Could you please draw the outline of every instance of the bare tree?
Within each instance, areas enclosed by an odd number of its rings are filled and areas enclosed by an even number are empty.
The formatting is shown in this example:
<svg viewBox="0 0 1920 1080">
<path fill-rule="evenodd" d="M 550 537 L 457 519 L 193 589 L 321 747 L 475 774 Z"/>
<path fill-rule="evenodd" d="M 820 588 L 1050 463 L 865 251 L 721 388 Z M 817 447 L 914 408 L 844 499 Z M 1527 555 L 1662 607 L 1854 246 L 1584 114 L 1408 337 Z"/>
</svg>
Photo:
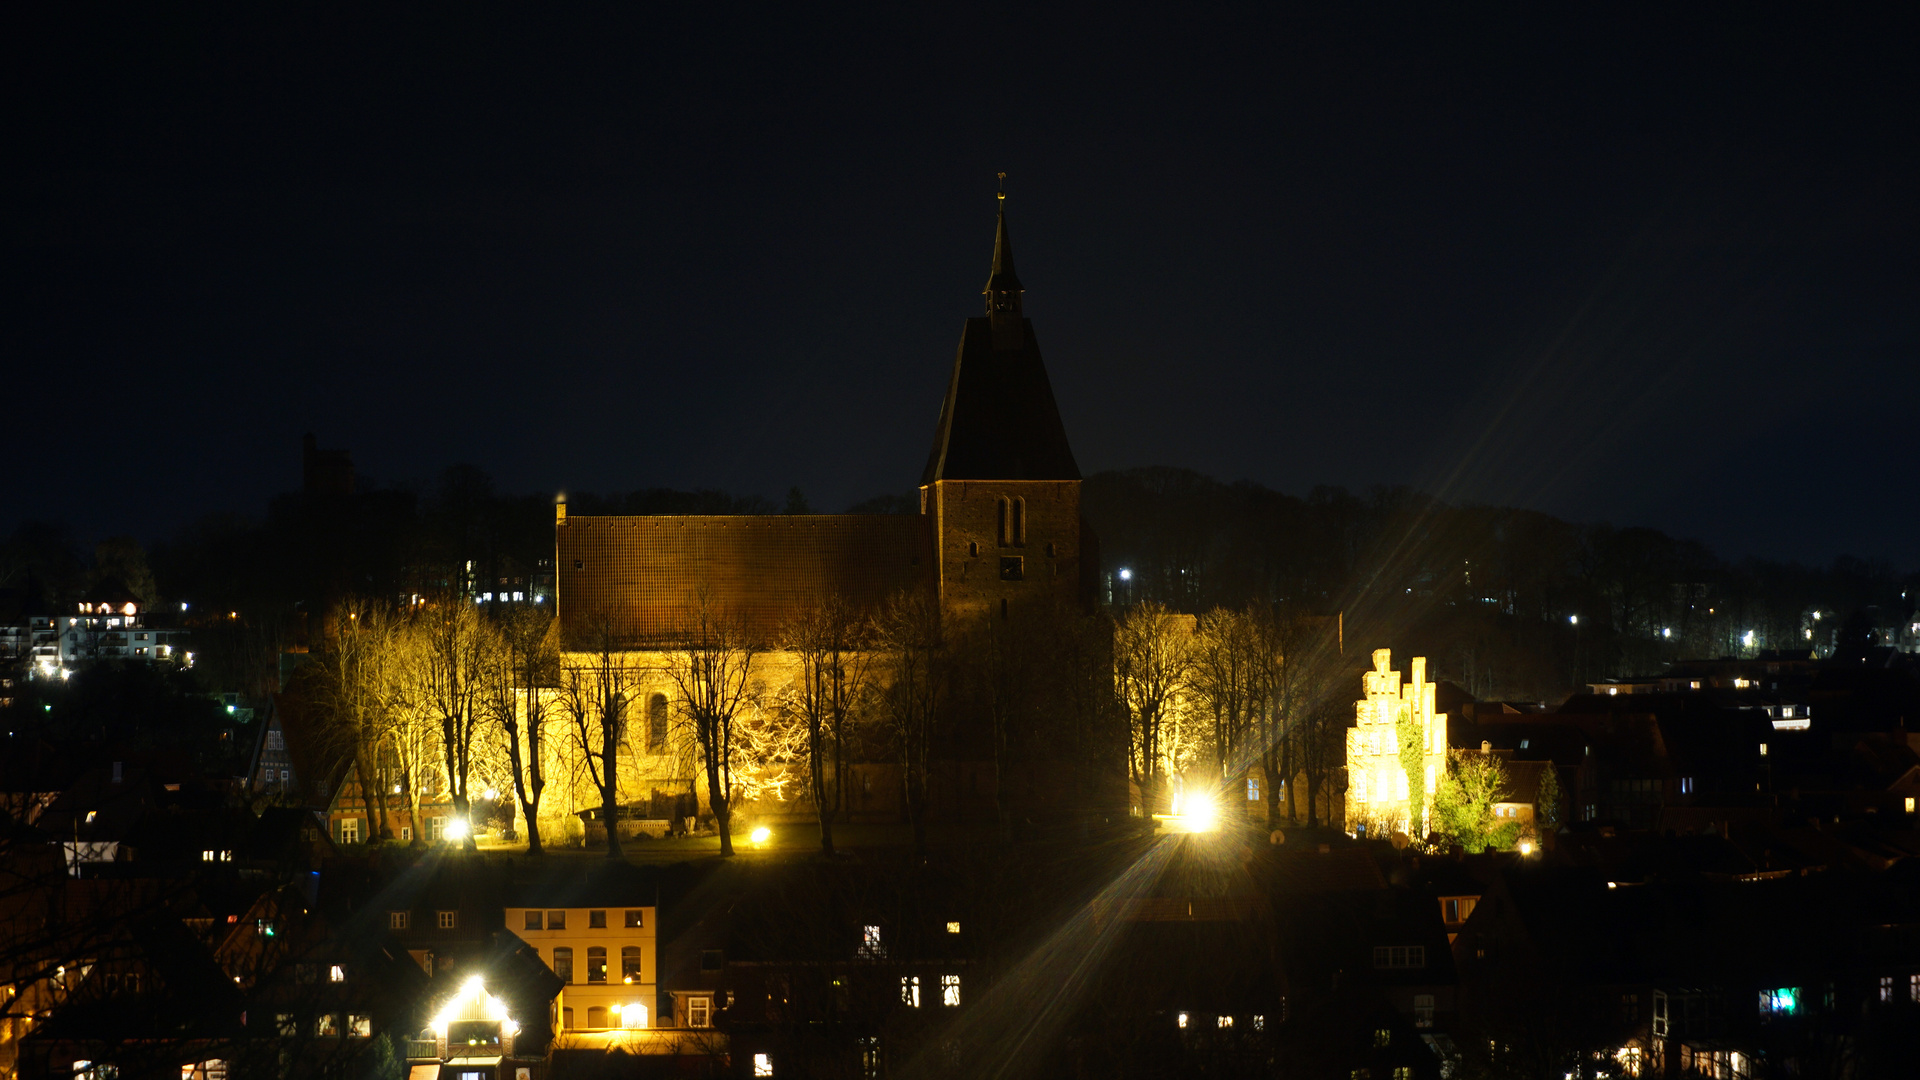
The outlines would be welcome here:
<svg viewBox="0 0 1920 1080">
<path fill-rule="evenodd" d="M 949 673 L 945 628 L 936 600 L 924 591 L 898 591 L 888 599 L 873 619 L 873 643 L 885 665 L 877 692 L 903 771 L 905 805 L 913 836 L 914 855 L 922 858 L 926 853 L 927 793 L 932 741 L 939 705 Z"/>
<path fill-rule="evenodd" d="M 1198 619 L 1194 641 L 1191 683 L 1198 700 L 1205 704 L 1212 722 L 1211 743 L 1215 761 L 1215 783 L 1227 783 L 1252 762 L 1248 747 L 1253 714 L 1260 708 L 1264 684 L 1257 666 L 1257 635 L 1254 617 L 1248 613 L 1218 607 Z"/>
<path fill-rule="evenodd" d="M 468 783 L 474 759 L 476 737 L 484 717 L 485 672 L 498 645 L 498 632 L 481 618 L 474 605 L 451 595 L 425 607 L 417 622 L 421 645 L 417 683 L 426 712 L 439 725 L 446 780 L 457 819 L 471 824 Z M 478 847 L 469 826 L 464 844 L 471 850 Z"/>
<path fill-rule="evenodd" d="M 1161 804 L 1166 778 L 1190 752 L 1188 735 L 1181 730 L 1180 696 L 1186 691 L 1192 667 L 1192 637 L 1186 617 L 1176 614 L 1157 602 L 1147 601 L 1128 609 L 1118 619 L 1115 635 L 1116 686 L 1130 719 L 1130 772 L 1141 790 L 1146 812 Z"/>
<path fill-rule="evenodd" d="M 844 805 L 848 755 L 856 735 L 857 709 L 865 696 L 871 664 L 869 621 L 839 594 L 822 593 L 805 606 L 782 629 L 782 645 L 798 662 L 798 678 L 781 700 L 781 712 L 805 731 L 804 751 L 810 797 L 816 811 L 823 853 L 833 854 L 833 821 Z"/>
<path fill-rule="evenodd" d="M 312 677 L 321 708 L 323 738 L 353 762 L 363 800 L 371 818 L 370 831 L 374 839 L 392 838 L 387 786 L 383 781 L 382 752 L 395 719 L 396 687 L 402 656 L 395 644 L 401 629 L 380 606 L 350 597 L 335 609 L 325 628 L 325 643 L 315 660 Z"/>
<path fill-rule="evenodd" d="M 627 707 L 638 683 L 640 671 L 615 640 L 610 628 L 604 622 L 595 635 L 591 652 L 571 656 L 560 668 L 559 706 L 569 722 L 569 734 L 582 755 L 590 778 L 601 797 L 602 815 L 607 834 L 607 858 L 623 858 L 623 848 L 619 833 L 619 758 L 628 720 Z"/>
<path fill-rule="evenodd" d="M 545 782 L 543 766 L 546 731 L 552 710 L 549 697 L 544 691 L 559 679 L 559 660 L 553 639 L 555 622 L 543 609 L 523 608 L 510 613 L 502 622 L 502 648 L 489 678 L 489 710 L 501 730 L 512 777 L 512 788 L 526 822 L 529 856 L 544 854 L 538 815 Z"/>
<path fill-rule="evenodd" d="M 709 590 L 701 588 L 684 612 L 674 645 L 668 652 L 667 673 L 677 689 L 682 720 L 692 729 L 708 782 L 710 807 L 714 815 L 723 855 L 733 855 L 730 812 L 737 752 L 734 723 L 753 706 L 755 660 L 761 650 L 740 619 L 719 603 Z"/>
</svg>

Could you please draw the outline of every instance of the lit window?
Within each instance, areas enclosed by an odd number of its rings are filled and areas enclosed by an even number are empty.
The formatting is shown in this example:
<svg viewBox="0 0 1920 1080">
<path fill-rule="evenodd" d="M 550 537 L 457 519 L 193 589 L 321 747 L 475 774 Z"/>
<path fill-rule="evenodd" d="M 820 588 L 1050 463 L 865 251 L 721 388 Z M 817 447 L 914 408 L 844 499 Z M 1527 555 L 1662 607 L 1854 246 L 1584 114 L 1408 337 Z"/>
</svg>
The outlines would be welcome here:
<svg viewBox="0 0 1920 1080">
<path fill-rule="evenodd" d="M 961 924 L 957 921 L 950 921 L 946 923 L 946 932 L 950 934 L 957 934 L 961 932 Z M 1909 809 L 1911 812 L 1913 800 L 1909 799 Z"/>
<path fill-rule="evenodd" d="M 1260 1031 L 1264 1030 L 1265 1016 L 1262 1014 L 1255 1014 L 1250 1019 L 1251 1030 Z"/>
<path fill-rule="evenodd" d="M 1384 1048 L 1390 1046 L 1391 1042 L 1392 1034 L 1390 1029 L 1380 1028 L 1373 1031 L 1373 1045 L 1377 1048 Z"/>
<path fill-rule="evenodd" d="M 439 929 L 452 929 L 457 928 L 458 920 L 458 911 L 437 911 L 436 916 L 436 924 Z"/>
<path fill-rule="evenodd" d="M 860 958 L 871 959 L 883 959 L 886 955 L 886 950 L 881 938 L 881 927 L 877 925 L 865 925 L 862 931 L 862 942 L 857 954 Z"/>
<path fill-rule="evenodd" d="M 1184 1029 L 1188 1027 L 1189 1018 L 1189 1014 L 1183 1011 L 1176 1014 L 1176 1023 L 1179 1028 Z"/>
<path fill-rule="evenodd" d="M 753 1077 L 771 1077 L 775 1075 L 771 1057 L 766 1053 L 755 1053 L 753 1059 Z"/>
<path fill-rule="evenodd" d="M 1916 808 L 1916 801 L 1915 797 L 1906 797 L 1904 800 L 1904 808 L 1906 813 L 1913 814 Z"/>
<path fill-rule="evenodd" d="M 371 1036 L 371 1017 L 364 1014 L 351 1014 L 348 1020 L 348 1033 L 351 1037 L 362 1038 L 367 1038 Z"/>
<path fill-rule="evenodd" d="M 342 983 L 346 981 L 346 973 L 343 965 L 330 965 L 329 974 L 329 981 L 336 983 Z"/>
<path fill-rule="evenodd" d="M 900 981 L 900 999 L 902 1004 L 916 1008 L 920 1006 L 920 980 L 918 976 L 901 976 Z"/>
<path fill-rule="evenodd" d="M 1418 1028 L 1429 1028 L 1433 1026 L 1434 1012 L 1434 996 L 1427 994 L 1417 994 L 1413 998 L 1415 1023 Z"/>
<path fill-rule="evenodd" d="M 631 984 L 643 981 L 642 950 L 637 946 L 629 945 L 622 947 L 621 953 L 623 980 L 623 984 Z"/>
<path fill-rule="evenodd" d="M 1247 779 L 1247 799 L 1250 801 L 1258 800 L 1260 796 L 1259 778 L 1250 775 Z"/>
<path fill-rule="evenodd" d="M 1879 980 L 1879 987 L 1878 1000 L 1883 1003 L 1890 1003 L 1893 999 L 1894 980 L 1892 976 L 1882 976 Z"/>
<path fill-rule="evenodd" d="M 279 1035 L 285 1037 L 296 1037 L 298 1027 L 296 1017 L 290 1013 L 277 1013 L 276 1018 L 276 1030 Z"/>
<path fill-rule="evenodd" d="M 706 1028 L 710 1026 L 711 1020 L 712 999 L 707 996 L 688 997 L 688 1026 L 695 1028 Z"/>
<path fill-rule="evenodd" d="M 587 982 L 591 984 L 604 984 L 607 980 L 607 956 L 605 947 L 596 946 L 587 948 Z"/>
<path fill-rule="evenodd" d="M 1220 1029 L 1231 1029 L 1234 1025 L 1234 1020 L 1232 1016 L 1228 1015 L 1224 1015 L 1216 1017 L 1216 1027 Z"/>
<path fill-rule="evenodd" d="M 1910 999 L 1916 1002 L 1920 1002 L 1920 974 L 1910 975 Z"/>
<path fill-rule="evenodd" d="M 316 1018 L 315 1027 L 315 1037 L 333 1037 L 339 1035 L 338 1018 L 333 1014 L 321 1014 Z"/>
<path fill-rule="evenodd" d="M 389 929 L 394 930 L 406 930 L 409 925 L 409 913 L 405 911 L 391 911 L 389 915 Z"/>
<path fill-rule="evenodd" d="M 1763 757 L 1768 756 L 1768 744 L 1764 743 L 1759 743 L 1758 748 L 1759 756 Z"/>
<path fill-rule="evenodd" d="M 565 984 L 573 984 L 573 951 L 571 947 L 562 946 L 554 948 L 553 955 L 553 969 L 555 974 Z"/>
<path fill-rule="evenodd" d="M 1411 1066 L 1395 1066 L 1392 1075 L 1393 1080 L 1412 1080 L 1413 1074 Z"/>
<path fill-rule="evenodd" d="M 944 974 L 940 976 L 941 1004 L 947 1007 L 958 1007 L 961 1003 L 961 995 L 960 976 L 956 974 Z"/>
</svg>

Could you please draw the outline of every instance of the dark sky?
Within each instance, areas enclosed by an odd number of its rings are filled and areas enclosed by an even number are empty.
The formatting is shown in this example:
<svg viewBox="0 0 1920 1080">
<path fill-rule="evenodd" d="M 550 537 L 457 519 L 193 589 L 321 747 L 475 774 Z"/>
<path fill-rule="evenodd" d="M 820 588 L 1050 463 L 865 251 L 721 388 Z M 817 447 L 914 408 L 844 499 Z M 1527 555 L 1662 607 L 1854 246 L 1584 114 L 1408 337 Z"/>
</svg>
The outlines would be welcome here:
<svg viewBox="0 0 1920 1080">
<path fill-rule="evenodd" d="M 312 429 L 380 483 L 427 482 L 449 463 L 471 461 L 513 491 L 709 486 L 778 497 L 797 484 L 824 510 L 917 483 L 962 320 L 978 312 L 991 246 L 994 172 L 1006 170 L 1021 278 L 1083 471 L 1166 463 L 1303 494 L 1315 484 L 1413 483 L 1455 500 L 1504 503 L 1698 537 L 1722 552 L 1825 562 L 1840 551 L 1920 565 L 1920 405 L 1914 27 L 1810 7 L 1788 18 L 1765 6 L 1358 5 L 1311 10 L 1078 7 L 724 5 L 450 5 L 432 14 L 320 6 L 60 5 L 6 15 L 5 365 L 10 467 L 0 473 L 0 531 L 25 518 L 62 518 L 83 535 L 162 536 L 214 510 L 258 514 L 271 494 L 298 485 L 298 436 Z"/>
</svg>

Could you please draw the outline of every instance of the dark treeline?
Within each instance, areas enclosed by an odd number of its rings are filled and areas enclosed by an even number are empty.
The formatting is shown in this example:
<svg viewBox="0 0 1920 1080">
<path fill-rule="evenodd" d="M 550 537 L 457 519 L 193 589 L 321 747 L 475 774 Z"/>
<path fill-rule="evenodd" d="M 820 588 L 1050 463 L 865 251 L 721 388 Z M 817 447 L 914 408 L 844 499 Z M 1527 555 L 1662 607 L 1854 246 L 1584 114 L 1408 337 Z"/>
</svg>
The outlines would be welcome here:
<svg viewBox="0 0 1920 1080">
<path fill-rule="evenodd" d="M 1438 672 L 1482 699 L 1551 700 L 1584 682 L 1614 675 L 1652 673 L 1674 658 L 1752 654 L 1765 649 L 1845 652 L 1883 643 L 1912 613 L 1920 575 L 1841 555 L 1826 569 L 1752 559 L 1729 563 L 1701 544 L 1647 528 L 1571 523 L 1533 510 L 1451 505 L 1404 487 L 1380 487 L 1363 494 L 1319 486 L 1302 499 L 1246 482 L 1228 484 L 1181 468 L 1147 468 L 1093 475 L 1085 483 L 1082 506 L 1099 539 L 1107 595 L 1117 604 L 1153 599 L 1192 614 L 1262 600 L 1326 614 L 1343 613 L 1348 655 L 1383 646 L 1432 657 Z"/>
</svg>

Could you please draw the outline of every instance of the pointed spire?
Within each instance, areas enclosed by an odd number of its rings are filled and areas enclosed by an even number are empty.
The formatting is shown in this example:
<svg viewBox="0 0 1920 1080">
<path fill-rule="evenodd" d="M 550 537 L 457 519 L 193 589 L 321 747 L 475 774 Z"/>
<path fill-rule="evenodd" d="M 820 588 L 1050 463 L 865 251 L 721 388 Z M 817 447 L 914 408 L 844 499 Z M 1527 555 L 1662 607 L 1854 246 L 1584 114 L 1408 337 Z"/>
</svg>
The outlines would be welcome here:
<svg viewBox="0 0 1920 1080">
<path fill-rule="evenodd" d="M 995 246 L 990 277 L 983 292 L 987 296 L 987 314 L 1008 313 L 1017 316 L 1021 313 L 1023 288 L 1016 275 L 1005 211 L 1004 173 L 998 173 L 1002 188 L 997 194 L 999 208 Z"/>
</svg>

